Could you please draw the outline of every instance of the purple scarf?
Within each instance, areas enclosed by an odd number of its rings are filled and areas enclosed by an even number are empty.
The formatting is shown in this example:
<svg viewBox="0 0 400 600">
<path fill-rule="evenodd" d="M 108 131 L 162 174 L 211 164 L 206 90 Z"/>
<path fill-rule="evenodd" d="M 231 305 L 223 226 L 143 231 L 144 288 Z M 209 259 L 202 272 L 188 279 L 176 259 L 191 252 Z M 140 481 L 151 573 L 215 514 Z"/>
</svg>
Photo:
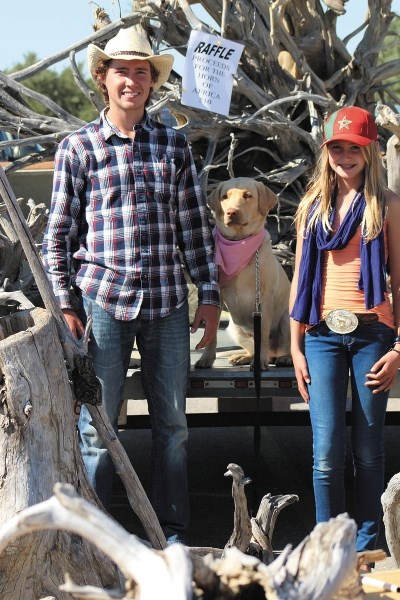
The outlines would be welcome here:
<svg viewBox="0 0 400 600">
<path fill-rule="evenodd" d="M 343 249 L 355 234 L 362 221 L 366 204 L 364 196 L 361 191 L 355 197 L 340 226 L 335 234 L 324 230 L 320 219 L 317 223 L 315 229 L 308 231 L 303 241 L 302 255 L 300 265 L 297 294 L 293 308 L 290 315 L 294 320 L 311 325 L 318 324 L 320 319 L 323 255 L 323 251 Z M 368 310 L 384 301 L 386 288 L 386 269 L 384 253 L 384 237 L 382 229 L 379 235 L 366 244 L 361 235 L 360 251 L 361 265 L 358 289 L 364 291 L 365 307 Z M 334 206 L 329 219 L 331 226 L 334 219 L 336 207 Z M 312 210 L 307 220 L 307 225 L 312 215 Z"/>
</svg>

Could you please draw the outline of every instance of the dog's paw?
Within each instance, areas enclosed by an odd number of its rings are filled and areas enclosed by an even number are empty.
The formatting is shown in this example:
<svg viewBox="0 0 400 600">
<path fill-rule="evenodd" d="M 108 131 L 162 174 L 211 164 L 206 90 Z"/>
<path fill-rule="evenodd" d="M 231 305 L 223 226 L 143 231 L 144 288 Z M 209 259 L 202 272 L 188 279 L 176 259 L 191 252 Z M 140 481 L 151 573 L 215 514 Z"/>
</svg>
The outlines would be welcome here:
<svg viewBox="0 0 400 600">
<path fill-rule="evenodd" d="M 210 368 L 213 366 L 216 356 L 215 354 L 209 355 L 211 354 L 203 353 L 199 359 L 194 363 L 194 368 L 199 369 L 203 369 Z"/>
<path fill-rule="evenodd" d="M 283 355 L 285 356 L 280 356 L 276 357 L 275 362 L 276 367 L 286 367 L 293 366 L 293 362 L 291 356 L 289 355 Z"/>
<path fill-rule="evenodd" d="M 234 354 L 229 358 L 228 362 L 232 365 L 234 366 L 245 365 L 250 365 L 252 361 L 253 357 L 253 356 L 247 353 L 236 353 L 238 354 Z"/>
</svg>

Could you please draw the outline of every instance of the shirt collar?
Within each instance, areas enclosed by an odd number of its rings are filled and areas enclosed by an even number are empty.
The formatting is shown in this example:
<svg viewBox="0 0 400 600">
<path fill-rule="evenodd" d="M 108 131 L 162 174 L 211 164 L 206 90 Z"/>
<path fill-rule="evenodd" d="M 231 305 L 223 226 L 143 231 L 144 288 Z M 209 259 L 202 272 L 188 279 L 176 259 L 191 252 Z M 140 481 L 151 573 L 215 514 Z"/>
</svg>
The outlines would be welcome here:
<svg viewBox="0 0 400 600">
<path fill-rule="evenodd" d="M 116 135 L 123 138 L 129 138 L 124 134 L 113 124 L 107 119 L 106 115 L 108 108 L 106 107 L 101 111 L 100 116 L 100 126 L 103 132 L 105 140 L 108 140 L 112 135 Z M 146 130 L 151 131 L 154 127 L 152 120 L 149 116 L 145 110 L 144 118 L 141 123 L 137 124 L 134 129 L 137 129 L 141 127 Z"/>
</svg>

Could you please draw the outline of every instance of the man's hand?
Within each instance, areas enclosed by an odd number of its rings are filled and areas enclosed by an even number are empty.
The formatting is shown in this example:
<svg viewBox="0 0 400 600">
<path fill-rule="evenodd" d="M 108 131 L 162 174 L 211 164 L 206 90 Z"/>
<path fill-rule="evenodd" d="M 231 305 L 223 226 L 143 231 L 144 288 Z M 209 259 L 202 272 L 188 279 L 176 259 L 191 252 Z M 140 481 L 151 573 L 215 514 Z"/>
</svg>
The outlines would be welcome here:
<svg viewBox="0 0 400 600">
<path fill-rule="evenodd" d="M 72 309 L 62 309 L 63 314 L 66 321 L 73 335 L 78 339 L 82 337 L 85 329 L 80 319 Z"/>
<path fill-rule="evenodd" d="M 200 304 L 197 309 L 191 329 L 191 333 L 195 333 L 203 322 L 204 324 L 204 335 L 196 346 L 196 351 L 205 348 L 215 336 L 218 328 L 220 313 L 220 309 L 218 306 L 209 304 Z"/>
</svg>

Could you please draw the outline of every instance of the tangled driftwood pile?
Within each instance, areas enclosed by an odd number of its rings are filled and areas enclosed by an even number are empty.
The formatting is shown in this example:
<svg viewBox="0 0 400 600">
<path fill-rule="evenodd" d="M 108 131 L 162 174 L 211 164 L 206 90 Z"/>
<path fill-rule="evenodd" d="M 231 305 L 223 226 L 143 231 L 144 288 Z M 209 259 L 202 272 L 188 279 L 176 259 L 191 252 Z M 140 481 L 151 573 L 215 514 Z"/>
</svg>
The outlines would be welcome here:
<svg viewBox="0 0 400 600">
<path fill-rule="evenodd" d="M 235 82 L 229 117 L 181 105 L 181 77 L 176 71 L 159 93 L 151 109 L 153 115 L 167 110 L 190 139 L 204 189 L 209 192 L 216 183 L 231 176 L 249 176 L 258 178 L 273 188 L 280 198 L 278 208 L 268 219 L 277 253 L 284 264 L 291 261 L 293 246 L 293 215 L 315 160 L 321 140 L 321 125 L 325 114 L 344 104 L 356 104 L 373 111 L 378 101 L 385 101 L 392 110 L 399 101 L 387 79 L 400 74 L 400 61 L 394 60 L 378 65 L 379 53 L 385 46 L 396 47 L 397 36 L 386 36 L 393 17 L 391 0 L 369 0 L 364 21 L 357 31 L 362 37 L 353 53 L 347 49 L 353 34 L 342 40 L 336 32 L 337 17 L 345 12 L 347 0 L 273 0 L 204 0 L 198 4 L 212 17 L 203 23 L 188 0 L 135 0 L 135 11 L 112 24 L 102 9 L 96 9 L 94 33 L 71 47 L 28 68 L 8 75 L 0 72 L 0 129 L 11 131 L 19 138 L 10 144 L 21 146 L 39 143 L 44 152 L 13 162 L 6 169 L 13 170 L 30 163 L 52 157 L 57 143 L 65 134 L 84 124 L 47 98 L 27 89 L 23 82 L 69 55 L 77 83 L 99 111 L 103 102 L 84 82 L 75 64 L 75 53 L 93 41 L 101 46 L 122 25 L 140 25 L 149 33 L 155 49 L 172 48 L 184 57 L 189 35 L 193 29 L 215 33 L 245 45 Z M 39 115 L 29 108 L 31 98 L 40 103 L 50 116 Z M 382 151 L 386 151 L 387 133 L 381 130 Z M 1 141 L 0 149 L 11 143 Z"/>
<path fill-rule="evenodd" d="M 93 505 L 78 496 L 71 485 L 57 484 L 54 489 L 54 496 L 43 502 L 27 509 L 6 523 L 0 530 L 0 554 L 10 544 L 22 536 L 45 530 L 63 530 L 77 534 L 92 543 L 114 562 L 120 570 L 119 588 L 104 589 L 89 585 L 82 586 L 74 582 L 74 578 L 67 574 L 59 589 L 67 595 L 59 597 L 95 600 L 127 599 L 154 600 L 159 597 L 168 600 L 205 600 L 240 599 L 297 600 L 305 598 L 312 600 L 344 599 L 361 600 L 364 596 L 358 571 L 359 563 L 367 558 L 367 554 L 355 555 L 356 524 L 345 515 L 316 526 L 312 533 L 296 548 L 286 547 L 277 559 L 271 560 L 269 549 L 275 520 L 281 508 L 295 500 L 295 496 L 279 497 L 264 496 L 257 517 L 250 522 L 242 492 L 245 479 L 239 465 L 230 464 L 227 472 L 233 476 L 233 495 L 235 499 L 235 512 L 241 511 L 246 522 L 235 518 L 235 529 L 230 540 L 223 550 L 188 548 L 178 543 L 160 552 L 152 550 L 140 540 L 127 532 Z M 241 539 L 242 551 L 232 543 L 232 538 Z M 369 553 L 369 559 L 380 558 L 380 552 Z"/>
</svg>

